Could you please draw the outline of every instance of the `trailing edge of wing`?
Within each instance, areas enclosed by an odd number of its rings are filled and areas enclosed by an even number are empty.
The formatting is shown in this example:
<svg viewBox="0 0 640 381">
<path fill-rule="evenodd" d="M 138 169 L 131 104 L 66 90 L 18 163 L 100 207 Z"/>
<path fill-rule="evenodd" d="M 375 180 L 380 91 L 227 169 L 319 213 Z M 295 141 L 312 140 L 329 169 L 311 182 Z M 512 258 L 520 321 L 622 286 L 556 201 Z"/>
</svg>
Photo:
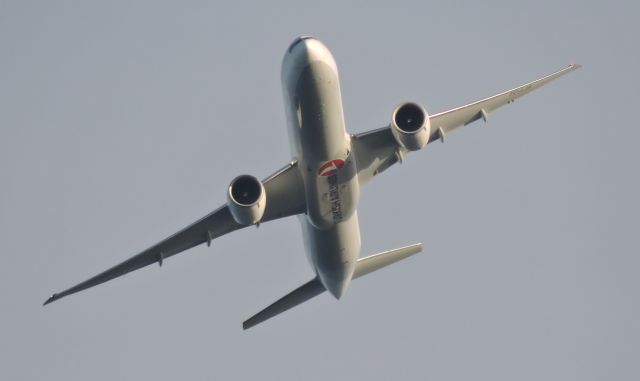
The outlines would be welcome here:
<svg viewBox="0 0 640 381">
<path fill-rule="evenodd" d="M 227 206 L 225 205 L 166 239 L 123 262 L 99 274 L 64 291 L 54 294 L 44 302 L 44 306 L 63 297 L 100 284 L 130 272 L 155 263 L 162 265 L 164 259 L 203 243 L 209 243 L 214 239 L 243 227 L 234 220 Z M 265 214 L 261 222 L 264 222 L 305 212 L 306 204 L 304 198 L 303 185 L 296 161 L 292 162 L 263 181 L 267 197 Z"/>
</svg>

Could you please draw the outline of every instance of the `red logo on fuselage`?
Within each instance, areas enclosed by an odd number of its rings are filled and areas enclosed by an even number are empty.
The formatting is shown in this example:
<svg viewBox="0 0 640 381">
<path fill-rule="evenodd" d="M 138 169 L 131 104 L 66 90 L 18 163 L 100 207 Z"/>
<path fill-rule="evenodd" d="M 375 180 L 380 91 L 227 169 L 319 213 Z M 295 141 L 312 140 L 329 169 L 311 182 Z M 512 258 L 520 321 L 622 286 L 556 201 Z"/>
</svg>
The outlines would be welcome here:
<svg viewBox="0 0 640 381">
<path fill-rule="evenodd" d="M 335 159 L 327 162 L 320 167 L 318 171 L 318 175 L 321 176 L 330 176 L 336 172 L 336 171 L 344 166 L 344 160 L 339 159 Z"/>
</svg>

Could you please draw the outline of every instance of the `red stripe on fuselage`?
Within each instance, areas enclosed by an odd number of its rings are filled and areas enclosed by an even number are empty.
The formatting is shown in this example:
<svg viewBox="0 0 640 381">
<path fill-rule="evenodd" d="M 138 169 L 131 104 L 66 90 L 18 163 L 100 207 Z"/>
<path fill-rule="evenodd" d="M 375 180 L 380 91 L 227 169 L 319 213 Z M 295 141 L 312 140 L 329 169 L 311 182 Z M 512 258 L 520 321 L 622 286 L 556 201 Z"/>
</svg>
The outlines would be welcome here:
<svg viewBox="0 0 640 381">
<path fill-rule="evenodd" d="M 325 163 L 319 168 L 318 173 L 319 176 L 329 176 L 335 173 L 336 171 L 344 166 L 344 160 L 340 159 L 336 159 Z"/>
</svg>

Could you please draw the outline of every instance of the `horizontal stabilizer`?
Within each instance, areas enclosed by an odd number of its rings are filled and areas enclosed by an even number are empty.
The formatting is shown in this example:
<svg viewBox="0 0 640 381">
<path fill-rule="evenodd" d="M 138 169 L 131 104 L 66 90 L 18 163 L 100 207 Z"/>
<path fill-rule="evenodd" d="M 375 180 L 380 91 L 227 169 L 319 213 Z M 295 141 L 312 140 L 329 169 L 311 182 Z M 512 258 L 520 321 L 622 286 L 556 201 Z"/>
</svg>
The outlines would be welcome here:
<svg viewBox="0 0 640 381">
<path fill-rule="evenodd" d="M 250 318 L 243 323 L 243 329 L 248 329 L 296 306 L 326 291 L 318 277 L 316 277 L 283 297 Z M 352 279 L 355 279 L 362 276 L 420 252 L 422 249 L 422 244 L 416 244 L 384 252 L 366 257 L 358 260 L 356 266 Z"/>
<path fill-rule="evenodd" d="M 352 278 L 355 279 L 406 258 L 422 251 L 422 243 L 418 243 L 409 246 L 387 251 L 362 258 L 358 260 L 355 271 Z"/>
<path fill-rule="evenodd" d="M 243 329 L 248 329 L 266 320 L 290 309 L 320 294 L 326 290 L 318 278 L 316 277 L 280 299 L 247 320 L 243 324 Z"/>
</svg>

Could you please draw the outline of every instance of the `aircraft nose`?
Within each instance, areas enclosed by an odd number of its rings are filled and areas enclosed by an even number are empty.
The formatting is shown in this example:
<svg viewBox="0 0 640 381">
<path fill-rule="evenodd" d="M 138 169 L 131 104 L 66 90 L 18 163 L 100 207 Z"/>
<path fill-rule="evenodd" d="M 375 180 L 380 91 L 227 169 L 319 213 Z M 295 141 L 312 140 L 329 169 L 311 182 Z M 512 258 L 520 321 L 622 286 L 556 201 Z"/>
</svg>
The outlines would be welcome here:
<svg viewBox="0 0 640 381">
<path fill-rule="evenodd" d="M 334 62 L 333 57 L 328 48 L 319 40 L 313 37 L 307 36 L 301 36 L 294 40 L 287 50 L 286 59 L 287 60 L 291 61 L 293 67 L 298 65 L 305 66 L 314 61 L 319 61 Z"/>
<path fill-rule="evenodd" d="M 297 45 L 302 43 L 306 40 L 315 40 L 315 38 L 310 36 L 301 36 L 297 38 L 292 42 L 287 50 L 288 53 L 292 53 L 293 50 Z"/>
<path fill-rule="evenodd" d="M 337 73 L 337 67 L 334 59 L 328 48 L 320 41 L 314 37 L 306 36 L 301 36 L 293 41 L 287 50 L 283 59 L 281 75 L 284 83 L 291 86 L 295 85 L 300 75 L 304 70 L 315 62 L 321 62 L 330 66 L 335 73 Z"/>
</svg>

